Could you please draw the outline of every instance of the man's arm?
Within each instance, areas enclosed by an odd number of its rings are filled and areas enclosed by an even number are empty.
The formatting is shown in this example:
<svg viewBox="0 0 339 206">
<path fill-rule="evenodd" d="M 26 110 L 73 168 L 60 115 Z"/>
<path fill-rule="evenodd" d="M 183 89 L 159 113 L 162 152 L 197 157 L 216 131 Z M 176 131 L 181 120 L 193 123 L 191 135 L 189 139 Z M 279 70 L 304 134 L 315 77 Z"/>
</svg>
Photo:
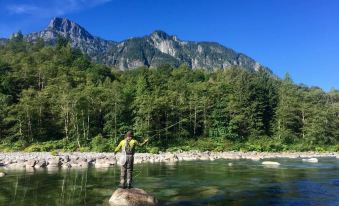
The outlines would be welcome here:
<svg viewBox="0 0 339 206">
<path fill-rule="evenodd" d="M 119 145 L 115 148 L 114 153 L 116 154 L 122 147 L 122 141 L 120 141 Z"/>
<path fill-rule="evenodd" d="M 139 146 L 143 146 L 145 144 L 150 140 L 148 138 L 146 139 L 141 143 L 138 143 Z"/>
</svg>

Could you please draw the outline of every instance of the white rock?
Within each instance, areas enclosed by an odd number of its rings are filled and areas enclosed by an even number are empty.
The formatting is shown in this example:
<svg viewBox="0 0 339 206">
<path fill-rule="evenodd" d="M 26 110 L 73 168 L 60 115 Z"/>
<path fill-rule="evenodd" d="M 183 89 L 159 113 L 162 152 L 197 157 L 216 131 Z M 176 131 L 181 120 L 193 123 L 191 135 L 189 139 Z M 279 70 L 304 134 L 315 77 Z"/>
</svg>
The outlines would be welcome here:
<svg viewBox="0 0 339 206">
<path fill-rule="evenodd" d="M 316 158 L 311 158 L 307 159 L 302 159 L 302 161 L 307 162 L 314 163 L 318 163 L 318 159 Z"/>
<path fill-rule="evenodd" d="M 276 165 L 277 166 L 281 164 L 279 162 L 269 161 L 265 161 L 261 163 L 264 165 Z"/>
<path fill-rule="evenodd" d="M 5 166 L 8 168 L 13 169 L 25 169 L 25 167 L 26 167 L 24 163 L 17 162 L 19 163 L 13 163 Z"/>
<path fill-rule="evenodd" d="M 260 161 L 262 159 L 259 157 L 251 157 L 250 159 L 253 161 Z"/>
<path fill-rule="evenodd" d="M 97 159 L 94 165 L 95 165 L 96 168 L 101 168 L 110 167 L 111 166 L 111 162 L 106 161 L 108 160 L 102 159 Z"/>
<path fill-rule="evenodd" d="M 6 173 L 4 172 L 0 172 L 0 177 L 2 177 L 6 176 Z"/>
<path fill-rule="evenodd" d="M 36 161 L 34 160 L 27 160 L 29 161 L 25 162 L 26 168 L 30 167 L 34 167 L 36 163 Z"/>
</svg>

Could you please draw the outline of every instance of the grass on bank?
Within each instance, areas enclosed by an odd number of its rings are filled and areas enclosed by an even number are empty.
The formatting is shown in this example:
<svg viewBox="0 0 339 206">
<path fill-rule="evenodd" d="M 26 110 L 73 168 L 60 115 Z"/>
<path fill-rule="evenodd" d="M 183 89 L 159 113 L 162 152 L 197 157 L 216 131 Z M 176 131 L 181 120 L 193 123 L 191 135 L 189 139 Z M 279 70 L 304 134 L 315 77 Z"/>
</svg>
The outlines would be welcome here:
<svg viewBox="0 0 339 206">
<path fill-rule="evenodd" d="M 307 142 L 297 141 L 292 144 L 287 144 L 276 139 L 268 138 L 263 138 L 241 142 L 227 140 L 221 139 L 201 138 L 197 140 L 184 140 L 179 143 L 174 143 L 166 147 L 160 147 L 152 145 L 152 143 L 148 143 L 145 147 L 138 148 L 137 152 L 159 153 L 161 151 L 171 152 L 196 150 L 201 151 L 214 151 L 218 152 L 225 151 L 241 151 L 245 152 L 249 151 L 266 152 L 276 152 L 291 151 L 302 152 L 306 151 L 327 152 L 339 152 L 339 143 L 328 145 L 313 144 Z M 99 135 L 91 140 L 88 144 L 79 146 L 77 142 L 73 141 L 58 140 L 52 141 L 40 142 L 28 144 L 26 141 L 8 142 L 3 142 L 0 146 L 0 152 L 11 152 L 15 151 L 34 152 L 51 152 L 54 154 L 58 152 L 71 152 L 75 151 L 84 152 L 113 152 L 115 147 L 117 146 L 117 142 L 113 139 L 106 139 Z"/>
</svg>

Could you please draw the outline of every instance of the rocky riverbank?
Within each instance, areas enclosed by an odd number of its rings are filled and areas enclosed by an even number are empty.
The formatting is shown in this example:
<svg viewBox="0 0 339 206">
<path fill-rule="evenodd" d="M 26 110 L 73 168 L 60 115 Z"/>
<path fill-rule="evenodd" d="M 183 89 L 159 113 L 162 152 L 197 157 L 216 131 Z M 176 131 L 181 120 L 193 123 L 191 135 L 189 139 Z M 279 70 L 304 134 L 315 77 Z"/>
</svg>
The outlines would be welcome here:
<svg viewBox="0 0 339 206">
<path fill-rule="evenodd" d="M 47 152 L 34 152 L 30 153 L 20 152 L 14 152 L 12 153 L 0 153 L 0 168 L 14 169 L 35 168 L 59 168 L 57 167 L 66 168 L 85 168 L 92 166 L 99 168 L 112 166 L 118 164 L 121 154 L 114 155 L 114 153 L 100 153 L 88 152 L 82 153 L 78 152 L 68 153 L 58 153 L 57 155 L 53 155 Z M 187 152 L 167 153 L 154 154 L 142 153 L 135 154 L 135 164 L 141 163 L 152 162 L 150 163 L 163 162 L 190 161 L 195 160 L 209 160 L 211 161 L 219 159 L 228 159 L 232 160 L 243 159 L 247 159 L 255 161 L 260 161 L 265 159 L 278 158 L 311 158 L 328 157 L 339 158 L 339 152 L 330 152 L 326 153 L 312 152 L 284 152 L 280 153 L 258 152 L 206 152 L 191 151 Z"/>
</svg>

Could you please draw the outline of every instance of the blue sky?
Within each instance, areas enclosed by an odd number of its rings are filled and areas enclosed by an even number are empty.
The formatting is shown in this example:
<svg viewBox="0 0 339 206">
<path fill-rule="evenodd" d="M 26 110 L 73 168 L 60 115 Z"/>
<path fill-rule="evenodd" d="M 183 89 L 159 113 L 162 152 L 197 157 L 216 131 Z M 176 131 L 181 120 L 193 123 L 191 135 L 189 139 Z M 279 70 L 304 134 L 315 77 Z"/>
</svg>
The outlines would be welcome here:
<svg viewBox="0 0 339 206">
<path fill-rule="evenodd" d="M 339 1 L 334 0 L 185 0 L 46 0 L 0 0 L 0 37 L 7 37 L 12 33 L 20 30 L 25 33 L 41 30 L 46 27 L 51 17 L 57 16 L 71 19 L 84 27 L 91 33 L 106 39 L 118 41 L 131 37 L 146 35 L 158 29 L 177 36 L 182 40 L 205 41 L 211 41 L 218 42 L 239 52 L 244 53 L 272 69 L 274 73 L 281 77 L 286 73 L 290 74 L 295 83 L 301 83 L 311 86 L 318 86 L 328 91 L 333 87 L 339 90 Z"/>
</svg>

